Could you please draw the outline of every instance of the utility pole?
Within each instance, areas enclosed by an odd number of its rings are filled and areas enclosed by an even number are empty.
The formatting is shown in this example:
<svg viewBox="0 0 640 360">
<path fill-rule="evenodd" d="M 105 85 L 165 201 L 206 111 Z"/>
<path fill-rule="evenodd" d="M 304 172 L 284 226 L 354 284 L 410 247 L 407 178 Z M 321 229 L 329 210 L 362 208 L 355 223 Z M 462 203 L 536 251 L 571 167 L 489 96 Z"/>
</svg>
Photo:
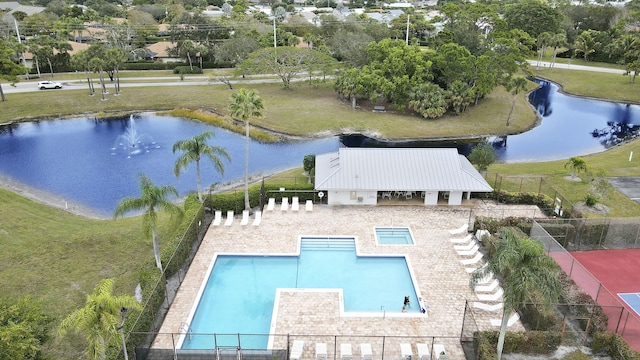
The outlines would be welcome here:
<svg viewBox="0 0 640 360">
<path fill-rule="evenodd" d="M 410 20 L 410 16 L 411 15 L 407 14 L 407 21 L 406 38 L 406 44 L 408 47 L 409 43 L 409 32 Z"/>
<path fill-rule="evenodd" d="M 26 60 L 24 56 L 24 52 L 21 52 L 21 58 L 24 66 L 27 68 L 25 76 L 26 76 L 26 79 L 29 79 L 29 72 L 27 67 Z M 14 23 L 16 31 L 17 37 L 19 43 L 22 44 L 18 26 L 17 21 L 14 17 Z"/>
<path fill-rule="evenodd" d="M 274 15 L 273 24 L 273 38 L 274 48 L 278 47 L 277 46 L 276 33 L 276 19 Z"/>
</svg>

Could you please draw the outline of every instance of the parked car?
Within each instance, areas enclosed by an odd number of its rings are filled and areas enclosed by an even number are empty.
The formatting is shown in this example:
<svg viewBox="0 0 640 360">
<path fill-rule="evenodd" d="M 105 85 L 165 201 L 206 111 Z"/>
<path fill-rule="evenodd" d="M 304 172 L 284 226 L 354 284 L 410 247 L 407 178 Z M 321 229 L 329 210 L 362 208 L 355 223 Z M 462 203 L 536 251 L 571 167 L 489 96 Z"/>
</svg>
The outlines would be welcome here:
<svg viewBox="0 0 640 360">
<path fill-rule="evenodd" d="M 49 89 L 60 89 L 62 88 L 62 84 L 58 82 L 50 81 L 42 81 L 37 83 L 39 84 L 37 85 L 40 90 Z"/>
</svg>

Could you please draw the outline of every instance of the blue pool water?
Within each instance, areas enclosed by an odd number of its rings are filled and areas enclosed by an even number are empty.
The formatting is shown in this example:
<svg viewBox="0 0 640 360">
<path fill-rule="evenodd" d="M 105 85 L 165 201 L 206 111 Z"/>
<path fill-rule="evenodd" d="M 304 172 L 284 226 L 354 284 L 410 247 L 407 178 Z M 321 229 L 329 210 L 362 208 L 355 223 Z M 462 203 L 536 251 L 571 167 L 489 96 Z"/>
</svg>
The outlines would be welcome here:
<svg viewBox="0 0 640 360">
<path fill-rule="evenodd" d="M 377 243 L 383 245 L 405 245 L 414 244 L 412 236 L 409 228 L 375 228 Z"/>
<path fill-rule="evenodd" d="M 350 238 L 330 247 L 323 246 L 322 241 L 302 239 L 300 256 L 254 256 L 218 255 L 190 325 L 193 334 L 236 334 L 231 336 L 216 336 L 215 344 L 212 336 L 194 336 L 184 342 L 182 349 L 210 349 L 216 346 L 240 346 L 245 349 L 266 349 L 268 340 L 267 336 L 241 336 L 237 334 L 269 334 L 276 288 L 307 289 L 312 288 L 343 289 L 345 312 L 382 312 L 383 307 L 388 312 L 401 312 L 405 294 L 409 295 L 414 305 L 406 311 L 418 313 L 417 296 L 405 257 L 401 256 L 370 257 L 356 256 L 354 239 Z"/>
</svg>

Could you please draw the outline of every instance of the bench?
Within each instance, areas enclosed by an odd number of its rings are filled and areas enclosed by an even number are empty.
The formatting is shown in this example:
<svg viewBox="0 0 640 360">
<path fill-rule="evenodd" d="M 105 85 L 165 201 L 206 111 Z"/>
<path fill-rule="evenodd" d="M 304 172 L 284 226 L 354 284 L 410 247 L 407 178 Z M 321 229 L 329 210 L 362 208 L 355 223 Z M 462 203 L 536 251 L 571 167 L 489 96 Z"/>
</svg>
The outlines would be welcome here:
<svg viewBox="0 0 640 360">
<path fill-rule="evenodd" d="M 373 112 L 386 112 L 385 106 L 374 106 L 373 108 Z"/>
</svg>

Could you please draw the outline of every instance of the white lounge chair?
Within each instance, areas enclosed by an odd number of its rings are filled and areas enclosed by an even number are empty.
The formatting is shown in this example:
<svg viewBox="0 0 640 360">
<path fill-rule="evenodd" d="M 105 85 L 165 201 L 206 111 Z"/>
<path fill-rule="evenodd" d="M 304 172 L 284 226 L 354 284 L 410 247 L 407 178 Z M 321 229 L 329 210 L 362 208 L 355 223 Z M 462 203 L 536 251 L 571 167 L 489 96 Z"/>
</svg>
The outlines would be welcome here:
<svg viewBox="0 0 640 360">
<path fill-rule="evenodd" d="M 326 360 L 327 358 L 327 350 L 326 343 L 316 343 L 316 348 L 315 359 L 318 360 Z"/>
<path fill-rule="evenodd" d="M 468 251 L 472 249 L 473 247 L 478 245 L 475 239 L 473 239 L 466 245 L 454 245 L 454 249 L 457 251 Z"/>
<path fill-rule="evenodd" d="M 481 302 L 473 302 L 473 306 L 476 308 L 483 310 L 492 312 L 496 312 L 502 309 L 503 308 L 503 304 L 504 303 L 500 302 L 493 304 L 488 304 Z"/>
<path fill-rule="evenodd" d="M 434 344 L 433 346 L 433 350 L 435 358 L 436 359 L 440 360 L 444 360 L 448 358 L 448 356 L 445 351 L 444 345 L 440 344 Z"/>
<path fill-rule="evenodd" d="M 469 259 L 461 260 L 461 263 L 464 265 L 472 265 L 478 263 L 483 258 L 483 254 L 479 252 L 477 252 L 474 258 Z"/>
<path fill-rule="evenodd" d="M 349 360 L 353 358 L 351 348 L 351 344 L 347 343 L 343 343 L 342 345 L 341 343 L 341 359 L 344 360 Z"/>
<path fill-rule="evenodd" d="M 313 210 L 313 201 L 311 200 L 307 200 L 305 204 L 305 209 L 308 213 L 309 212 Z"/>
<path fill-rule="evenodd" d="M 299 360 L 302 356 L 303 349 L 304 345 L 304 341 L 302 340 L 295 340 L 292 346 L 290 354 L 290 360 Z"/>
<path fill-rule="evenodd" d="M 469 273 L 472 273 L 479 269 L 482 269 L 488 266 L 488 263 L 485 263 L 485 264 L 479 267 L 469 267 L 464 269 Z M 489 275 L 491 276 L 486 277 L 482 280 L 477 283 L 479 284 L 485 285 L 488 283 L 493 280 L 493 274 Z"/>
<path fill-rule="evenodd" d="M 252 224 L 252 226 L 256 226 L 260 225 L 262 216 L 262 212 L 260 211 L 256 211 L 254 214 L 254 220 Z"/>
<path fill-rule="evenodd" d="M 401 343 L 400 346 L 401 352 L 401 356 L 403 360 L 412 360 L 413 356 L 412 350 L 411 348 L 411 344 L 407 343 Z"/>
<path fill-rule="evenodd" d="M 281 206 L 281 211 L 287 211 L 288 209 L 288 198 L 283 196 Z"/>
<path fill-rule="evenodd" d="M 242 218 L 240 224 L 241 225 L 247 225 L 249 221 L 249 210 L 243 210 L 243 213 Z"/>
<path fill-rule="evenodd" d="M 215 213 L 214 219 L 212 225 L 214 226 L 218 226 L 221 224 L 222 216 L 222 211 L 220 211 L 216 210 Z"/>
<path fill-rule="evenodd" d="M 519 320 L 519 314 L 516 312 L 510 317 L 507 323 L 507 327 L 511 327 L 514 324 Z M 492 326 L 496 327 L 500 327 L 502 322 L 501 319 L 490 319 L 490 322 Z"/>
<path fill-rule="evenodd" d="M 482 301 L 497 301 L 501 298 L 503 294 L 503 290 L 501 286 L 495 293 L 491 294 L 476 294 L 479 300 Z"/>
<path fill-rule="evenodd" d="M 367 343 L 362 343 L 361 345 L 360 343 L 361 355 L 361 359 L 364 360 L 373 360 L 373 356 L 371 346 L 371 344 Z"/>
<path fill-rule="evenodd" d="M 458 244 L 466 244 L 470 241 L 473 240 L 473 236 L 474 235 L 470 234 L 463 238 L 452 238 L 449 240 L 453 243 Z"/>
<path fill-rule="evenodd" d="M 292 197 L 292 203 L 291 210 L 294 211 L 298 211 L 299 209 L 299 198 L 297 197 Z"/>
<path fill-rule="evenodd" d="M 421 360 L 430 360 L 430 354 L 429 345 L 424 343 L 418 343 L 416 344 L 418 355 L 418 359 Z"/>
<path fill-rule="evenodd" d="M 267 211 L 273 211 L 275 208 L 275 198 L 269 198 L 267 207 Z"/>
<path fill-rule="evenodd" d="M 467 231 L 468 229 L 468 223 L 466 223 L 459 228 L 452 230 L 451 230 L 448 232 L 452 235 L 456 235 L 461 234 Z"/>
<path fill-rule="evenodd" d="M 232 225 L 234 218 L 234 212 L 232 211 L 227 211 L 227 218 L 224 224 L 224 226 L 228 226 Z"/>
<path fill-rule="evenodd" d="M 492 292 L 499 286 L 499 282 L 497 279 L 493 279 L 493 281 L 486 285 L 476 285 L 474 289 L 477 292 Z"/>
<path fill-rule="evenodd" d="M 457 251 L 457 253 L 461 256 L 471 256 L 475 255 L 479 253 L 479 247 L 476 243 L 470 250 L 464 251 Z"/>
</svg>

